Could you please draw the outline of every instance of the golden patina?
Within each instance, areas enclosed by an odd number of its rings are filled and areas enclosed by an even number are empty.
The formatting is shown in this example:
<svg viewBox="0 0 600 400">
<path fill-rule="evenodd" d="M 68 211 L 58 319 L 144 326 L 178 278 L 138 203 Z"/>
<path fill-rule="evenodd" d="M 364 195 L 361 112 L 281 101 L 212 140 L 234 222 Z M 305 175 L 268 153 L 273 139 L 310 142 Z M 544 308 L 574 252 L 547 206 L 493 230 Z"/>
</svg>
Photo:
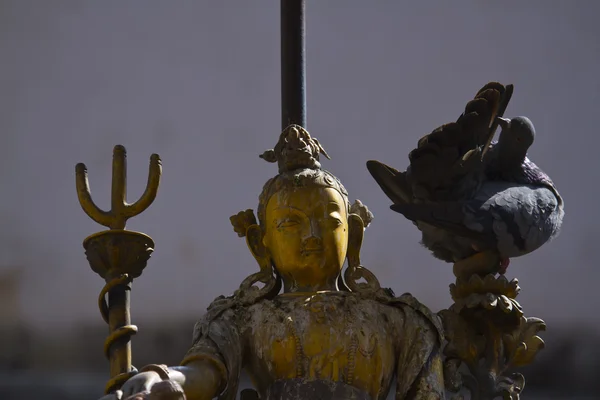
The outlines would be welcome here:
<svg viewBox="0 0 600 400">
<path fill-rule="evenodd" d="M 299 291 L 312 292 L 323 290 L 337 290 L 336 281 L 345 260 L 348 243 L 348 207 L 341 194 L 333 188 L 309 187 L 284 188 L 272 196 L 266 207 L 266 220 L 264 226 L 263 245 L 268 249 L 271 259 L 283 281 L 286 293 Z"/>
</svg>

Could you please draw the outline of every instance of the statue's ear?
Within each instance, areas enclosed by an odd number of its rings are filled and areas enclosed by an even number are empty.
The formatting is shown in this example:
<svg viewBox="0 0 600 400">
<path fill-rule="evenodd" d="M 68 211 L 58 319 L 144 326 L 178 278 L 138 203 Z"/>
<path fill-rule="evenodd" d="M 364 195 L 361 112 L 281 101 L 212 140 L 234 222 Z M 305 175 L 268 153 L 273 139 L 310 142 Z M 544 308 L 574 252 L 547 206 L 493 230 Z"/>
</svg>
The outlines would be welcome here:
<svg viewBox="0 0 600 400">
<path fill-rule="evenodd" d="M 364 232 L 364 223 L 362 219 L 358 214 L 350 213 L 348 216 L 348 243 L 346 256 L 348 261 L 348 267 L 342 279 L 342 274 L 339 275 L 337 280 L 338 288 L 343 291 L 351 291 L 351 286 L 356 289 L 356 285 L 351 281 L 347 281 L 353 277 L 354 273 L 360 265 L 360 253 Z"/>
<path fill-rule="evenodd" d="M 262 230 L 259 225 L 253 224 L 247 227 L 246 234 L 246 241 L 249 249 L 254 257 L 258 263 L 260 267 L 261 271 L 271 271 L 271 258 L 269 254 L 268 250 L 263 243 L 263 234 Z"/>
<path fill-rule="evenodd" d="M 351 267 L 358 267 L 360 264 L 360 252 L 364 235 L 364 224 L 362 219 L 359 215 L 355 214 L 349 214 L 348 219 L 348 246 L 347 253 L 348 265 Z"/>
<path fill-rule="evenodd" d="M 350 214 L 348 219 L 349 233 L 348 249 L 347 251 L 348 267 L 344 274 L 344 280 L 348 288 L 353 292 L 359 292 L 376 294 L 381 292 L 381 287 L 375 275 L 361 265 L 360 256 L 360 251 L 364 234 L 365 225 L 361 216 L 354 214 Z M 391 297 L 387 294 L 383 294 L 387 298 Z"/>
</svg>

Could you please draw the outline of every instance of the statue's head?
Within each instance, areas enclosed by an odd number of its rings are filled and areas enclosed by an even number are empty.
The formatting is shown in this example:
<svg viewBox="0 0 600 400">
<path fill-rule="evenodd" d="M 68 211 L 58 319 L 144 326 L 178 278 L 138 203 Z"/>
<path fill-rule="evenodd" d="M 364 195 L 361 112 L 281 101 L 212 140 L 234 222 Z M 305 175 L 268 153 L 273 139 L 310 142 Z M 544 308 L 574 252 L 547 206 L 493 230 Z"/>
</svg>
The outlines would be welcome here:
<svg viewBox="0 0 600 400">
<path fill-rule="evenodd" d="M 334 283 L 345 261 L 348 244 L 348 220 L 349 208 L 347 194 L 341 184 L 329 173 L 319 169 L 315 170 L 306 168 L 283 173 L 272 179 L 263 190 L 259 207 L 259 218 L 262 235 L 262 243 L 269 252 L 273 264 L 285 283 L 289 283 L 299 287 L 328 286 Z"/>
<path fill-rule="evenodd" d="M 292 125 L 283 131 L 275 148 L 264 153 L 261 157 L 270 162 L 278 162 L 279 174 L 266 183 L 259 197 L 258 224 L 249 225 L 246 230 L 249 247 L 257 259 L 268 259 L 283 280 L 286 290 L 318 290 L 334 288 L 347 255 L 349 240 L 357 224 L 349 224 L 350 214 L 359 214 L 365 221 L 359 226 L 361 238 L 364 225 L 369 223 L 372 216 L 360 202 L 350 205 L 347 191 L 335 176 L 320 168 L 319 155 L 328 156 L 317 140 L 300 126 Z"/>
</svg>

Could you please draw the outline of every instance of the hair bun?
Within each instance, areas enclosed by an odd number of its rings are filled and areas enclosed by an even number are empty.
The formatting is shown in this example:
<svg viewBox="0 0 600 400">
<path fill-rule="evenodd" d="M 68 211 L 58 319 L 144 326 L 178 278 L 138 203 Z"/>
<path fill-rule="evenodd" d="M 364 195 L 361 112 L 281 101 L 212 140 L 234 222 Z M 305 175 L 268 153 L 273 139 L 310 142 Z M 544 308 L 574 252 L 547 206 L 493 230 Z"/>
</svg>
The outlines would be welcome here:
<svg viewBox="0 0 600 400">
<path fill-rule="evenodd" d="M 317 139 L 310 136 L 309 132 L 299 125 L 288 125 L 280 135 L 279 140 L 273 149 L 265 151 L 260 157 L 267 161 L 272 163 L 277 162 L 279 171 L 281 173 L 303 168 L 314 169 L 320 169 L 321 165 L 319 161 L 319 157 L 322 153 L 328 160 L 330 158 Z"/>
</svg>

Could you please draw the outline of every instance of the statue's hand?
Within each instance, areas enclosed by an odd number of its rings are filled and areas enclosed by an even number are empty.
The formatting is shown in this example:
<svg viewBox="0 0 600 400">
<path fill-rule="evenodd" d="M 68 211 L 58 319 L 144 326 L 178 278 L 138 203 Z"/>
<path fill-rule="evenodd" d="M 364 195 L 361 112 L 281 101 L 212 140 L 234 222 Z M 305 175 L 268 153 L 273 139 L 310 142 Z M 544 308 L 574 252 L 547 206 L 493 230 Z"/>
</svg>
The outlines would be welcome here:
<svg viewBox="0 0 600 400">
<path fill-rule="evenodd" d="M 150 392 L 153 385 L 157 383 L 162 381 L 162 379 L 157 372 L 151 371 L 145 371 L 137 374 L 125 382 L 121 388 L 121 397 L 115 397 L 115 399 L 124 400 L 133 395 L 144 392 Z M 104 400 L 104 398 L 100 399 Z"/>
<path fill-rule="evenodd" d="M 122 391 L 118 390 L 114 392 L 116 393 L 112 393 L 104 396 L 99 399 L 100 400 L 120 400 L 123 398 L 123 394 Z"/>
</svg>

